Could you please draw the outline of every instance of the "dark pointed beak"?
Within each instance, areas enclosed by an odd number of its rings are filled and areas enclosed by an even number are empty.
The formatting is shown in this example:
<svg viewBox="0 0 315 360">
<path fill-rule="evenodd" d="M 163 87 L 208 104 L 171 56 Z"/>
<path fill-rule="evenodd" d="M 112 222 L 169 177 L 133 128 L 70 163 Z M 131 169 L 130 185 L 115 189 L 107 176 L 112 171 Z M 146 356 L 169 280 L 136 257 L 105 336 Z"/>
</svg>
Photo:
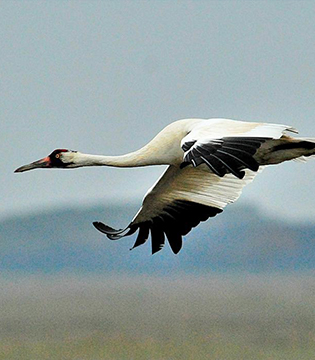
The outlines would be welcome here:
<svg viewBox="0 0 315 360">
<path fill-rule="evenodd" d="M 23 172 L 28 171 L 33 169 L 42 168 L 46 168 L 50 167 L 50 161 L 49 157 L 47 157 L 42 159 L 31 163 L 20 167 L 18 168 L 14 171 L 15 173 L 19 172 Z"/>
</svg>

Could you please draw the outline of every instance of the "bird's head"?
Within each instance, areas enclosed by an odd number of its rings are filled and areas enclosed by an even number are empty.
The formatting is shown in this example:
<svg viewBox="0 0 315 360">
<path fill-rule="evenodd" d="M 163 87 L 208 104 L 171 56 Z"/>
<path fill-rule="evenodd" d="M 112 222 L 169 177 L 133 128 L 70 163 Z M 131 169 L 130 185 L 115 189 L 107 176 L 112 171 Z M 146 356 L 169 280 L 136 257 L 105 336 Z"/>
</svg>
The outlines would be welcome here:
<svg viewBox="0 0 315 360">
<path fill-rule="evenodd" d="M 80 165 L 76 163 L 76 158 L 79 152 L 70 150 L 62 149 L 55 149 L 51 154 L 44 158 L 26 165 L 22 166 L 15 170 L 15 172 L 22 172 L 38 168 L 74 168 L 80 166 Z"/>
</svg>

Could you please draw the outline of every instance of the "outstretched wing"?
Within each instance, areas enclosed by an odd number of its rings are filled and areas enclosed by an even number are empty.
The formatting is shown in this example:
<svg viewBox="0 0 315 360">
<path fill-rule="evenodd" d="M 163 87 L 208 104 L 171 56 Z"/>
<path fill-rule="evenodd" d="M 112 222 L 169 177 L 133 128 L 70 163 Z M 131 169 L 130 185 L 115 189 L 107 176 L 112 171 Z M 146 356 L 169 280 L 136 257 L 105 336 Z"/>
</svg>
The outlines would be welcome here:
<svg viewBox="0 0 315 360">
<path fill-rule="evenodd" d="M 118 230 L 113 229 L 105 224 L 98 222 L 93 223 L 96 228 L 107 235 L 110 239 L 115 240 L 134 233 L 139 229 L 139 232 L 133 248 L 145 243 L 151 232 L 152 246 L 152 254 L 162 249 L 165 243 L 165 236 L 166 236 L 173 252 L 178 253 L 182 246 L 182 236 L 187 234 L 190 230 L 201 222 L 222 212 L 224 207 L 238 199 L 244 186 L 253 180 L 256 173 L 250 170 L 244 170 L 244 175 L 242 179 L 237 178 L 233 174 L 228 173 L 223 177 L 219 177 L 214 173 L 210 171 L 206 165 L 202 164 L 196 168 L 189 166 L 181 169 L 174 165 L 169 166 L 165 172 L 153 187 L 149 190 L 144 199 L 142 206 L 137 214 L 127 228 Z"/>
<path fill-rule="evenodd" d="M 202 164 L 206 164 L 217 176 L 222 177 L 229 172 L 241 180 L 245 174 L 243 169 L 249 169 L 253 171 L 258 171 L 259 165 L 255 158 L 256 151 L 267 141 L 273 139 L 278 139 L 284 135 L 287 131 L 298 132 L 293 128 L 286 125 L 259 123 L 251 123 L 235 121 L 227 119 L 215 119 L 209 123 L 204 122 L 199 124 L 182 139 L 181 146 L 184 153 L 184 157 L 181 166 L 182 168 L 190 164 L 196 167 Z"/>
</svg>

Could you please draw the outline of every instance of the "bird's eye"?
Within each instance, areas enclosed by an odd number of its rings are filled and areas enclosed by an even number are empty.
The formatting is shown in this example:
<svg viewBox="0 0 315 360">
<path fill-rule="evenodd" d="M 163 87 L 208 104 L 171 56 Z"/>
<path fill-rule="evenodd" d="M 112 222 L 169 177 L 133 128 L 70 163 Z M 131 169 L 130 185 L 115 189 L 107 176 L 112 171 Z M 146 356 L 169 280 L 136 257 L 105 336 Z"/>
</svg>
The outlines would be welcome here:
<svg viewBox="0 0 315 360">
<path fill-rule="evenodd" d="M 58 159 L 60 156 L 60 154 L 56 154 L 55 157 L 56 158 Z"/>
</svg>

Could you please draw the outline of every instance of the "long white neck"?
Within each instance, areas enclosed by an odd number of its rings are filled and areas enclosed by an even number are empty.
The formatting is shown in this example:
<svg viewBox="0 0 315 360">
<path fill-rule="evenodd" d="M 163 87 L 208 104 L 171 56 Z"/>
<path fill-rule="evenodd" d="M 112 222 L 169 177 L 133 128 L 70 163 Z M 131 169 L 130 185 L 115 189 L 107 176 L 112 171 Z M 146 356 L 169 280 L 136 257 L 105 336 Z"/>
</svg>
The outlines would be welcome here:
<svg viewBox="0 0 315 360">
<path fill-rule="evenodd" d="M 136 167 L 152 165 L 168 164 L 164 159 L 158 157 L 158 153 L 150 151 L 144 147 L 137 151 L 123 155 L 115 156 L 92 155 L 90 154 L 77 153 L 75 160 L 75 165 L 82 166 L 101 166 L 124 167 Z"/>
<path fill-rule="evenodd" d="M 167 126 L 146 145 L 137 151 L 128 154 L 117 156 L 106 156 L 77 153 L 73 159 L 74 167 L 79 166 L 103 166 L 126 167 L 135 167 L 153 165 L 177 165 L 181 163 L 183 158 L 183 151 L 180 145 L 182 138 L 187 135 L 193 125 L 202 120 L 196 119 L 187 119 L 183 120 L 180 120 Z"/>
</svg>

